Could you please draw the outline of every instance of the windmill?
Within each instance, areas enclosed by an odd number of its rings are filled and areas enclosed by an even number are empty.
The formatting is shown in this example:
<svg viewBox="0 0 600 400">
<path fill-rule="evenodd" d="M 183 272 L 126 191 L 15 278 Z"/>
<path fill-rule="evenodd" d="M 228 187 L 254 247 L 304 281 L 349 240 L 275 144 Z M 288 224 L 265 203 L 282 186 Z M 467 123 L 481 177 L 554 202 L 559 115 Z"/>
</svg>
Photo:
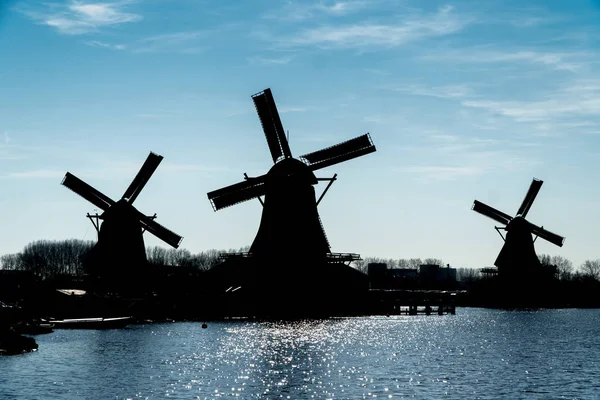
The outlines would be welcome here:
<svg viewBox="0 0 600 400">
<path fill-rule="evenodd" d="M 549 231 L 526 220 L 527 215 L 542 185 L 543 181 L 534 178 L 526 195 L 514 218 L 504 213 L 476 200 L 475 200 L 471 209 L 504 225 L 501 227 L 495 227 L 505 242 L 494 264 L 498 267 L 499 276 L 509 277 L 515 274 L 522 276 L 531 276 L 540 270 L 540 262 L 535 252 L 534 240 L 540 237 L 560 247 L 563 245 L 565 238 Z M 501 230 L 506 230 L 506 237 L 502 236 Z"/>
<path fill-rule="evenodd" d="M 248 177 L 242 182 L 208 193 L 208 197 L 215 211 L 264 195 L 262 218 L 258 232 L 250 249 L 250 254 L 259 256 L 306 255 L 325 256 L 330 253 L 330 247 L 317 210 L 318 203 L 313 186 L 320 180 L 330 180 L 327 190 L 338 177 L 318 179 L 314 174 L 315 171 L 376 151 L 368 133 L 337 145 L 304 155 L 297 159 L 293 158 L 270 88 L 252 96 L 275 165 L 265 174 L 257 177 Z"/>
<path fill-rule="evenodd" d="M 119 201 L 115 201 L 81 180 L 72 174 L 67 172 L 61 184 L 82 197 L 103 211 L 102 215 L 88 216 L 92 221 L 98 232 L 98 241 L 87 258 L 87 266 L 93 271 L 93 275 L 105 276 L 107 280 L 119 277 L 126 278 L 128 274 L 132 273 L 145 265 L 147 261 L 143 236 L 143 231 L 147 231 L 176 249 L 183 238 L 154 221 L 157 215 L 149 216 L 144 215 L 132 205 L 164 157 L 151 152 L 143 165 Z M 101 226 L 98 220 L 102 220 Z"/>
<path fill-rule="evenodd" d="M 330 147 L 304 155 L 298 158 L 293 157 L 270 88 L 252 96 L 274 164 L 267 173 L 256 177 L 249 177 L 245 174 L 245 181 L 207 193 L 208 197 L 215 211 L 256 198 L 260 200 L 263 207 L 261 220 L 258 231 L 247 255 L 255 259 L 261 265 L 257 272 L 259 281 L 279 282 L 287 281 L 286 288 L 291 285 L 302 286 L 307 282 L 301 282 L 301 276 L 311 267 L 317 268 L 334 263 L 349 262 L 359 258 L 358 254 L 332 252 L 318 213 L 317 206 L 333 182 L 337 179 L 337 174 L 330 178 L 316 178 L 315 171 L 371 153 L 376 150 L 368 133 Z M 318 200 L 315 194 L 314 186 L 320 181 L 330 181 Z M 294 266 L 301 266 L 303 273 L 292 272 Z M 288 278 L 294 276 L 293 281 Z"/>
</svg>

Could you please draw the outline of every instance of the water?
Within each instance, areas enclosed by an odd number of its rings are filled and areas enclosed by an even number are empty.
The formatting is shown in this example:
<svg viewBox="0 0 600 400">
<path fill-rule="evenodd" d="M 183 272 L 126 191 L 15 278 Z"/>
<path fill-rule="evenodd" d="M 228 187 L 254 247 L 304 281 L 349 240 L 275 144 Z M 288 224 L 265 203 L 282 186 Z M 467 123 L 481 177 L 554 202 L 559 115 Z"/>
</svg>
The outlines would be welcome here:
<svg viewBox="0 0 600 400">
<path fill-rule="evenodd" d="M 379 398 L 518 399 L 600 399 L 600 310 L 554 310 L 531 312 L 507 312 L 492 310 L 460 308 L 455 315 L 376 317 L 292 323 L 209 323 L 208 329 L 202 329 L 200 323 L 178 323 L 141 325 L 122 330 L 96 331 L 78 331 L 60 330 L 50 334 L 37 336 L 40 351 L 20 356 L 0 358 L 0 399 L 204 399 L 221 398 L 348 399 Z"/>
</svg>

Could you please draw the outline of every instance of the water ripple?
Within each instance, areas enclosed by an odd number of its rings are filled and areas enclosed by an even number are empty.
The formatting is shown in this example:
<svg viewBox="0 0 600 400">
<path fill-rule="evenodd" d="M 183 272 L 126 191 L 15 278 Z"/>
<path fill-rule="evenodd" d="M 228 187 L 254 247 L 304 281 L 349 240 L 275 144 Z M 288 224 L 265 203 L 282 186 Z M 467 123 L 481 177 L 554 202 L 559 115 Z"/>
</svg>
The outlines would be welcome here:
<svg viewBox="0 0 600 400">
<path fill-rule="evenodd" d="M 185 323 L 142 325 L 123 330 L 101 331 L 61 331 L 37 337 L 40 351 L 21 356 L 0 358 L 0 399 L 90 398 L 95 399 L 201 399 L 224 398 L 254 399 L 261 398 L 305 399 L 431 398 L 468 399 L 593 399 L 600 391 L 600 310 L 560 310 L 529 312 L 510 312 L 476 309 L 459 309 L 456 316 L 407 316 L 358 318 L 318 321 L 248 323 L 244 322 L 212 323 L 205 330 L 197 323 Z"/>
</svg>

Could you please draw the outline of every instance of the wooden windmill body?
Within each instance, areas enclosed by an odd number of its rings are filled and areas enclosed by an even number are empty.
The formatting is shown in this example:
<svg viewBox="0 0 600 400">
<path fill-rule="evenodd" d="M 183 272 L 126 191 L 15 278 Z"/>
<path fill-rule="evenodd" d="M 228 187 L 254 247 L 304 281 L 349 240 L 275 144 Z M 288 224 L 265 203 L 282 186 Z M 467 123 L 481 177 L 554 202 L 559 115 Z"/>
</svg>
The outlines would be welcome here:
<svg viewBox="0 0 600 400">
<path fill-rule="evenodd" d="M 303 309 L 313 307 L 319 293 L 330 291 L 336 279 L 338 286 L 352 286 L 351 281 L 361 280 L 347 264 L 360 257 L 356 254 L 332 253 L 317 208 L 323 196 L 337 178 L 316 178 L 315 171 L 376 151 L 368 133 L 340 144 L 295 158 L 293 157 L 270 90 L 266 90 L 252 96 L 262 125 L 274 164 L 266 174 L 256 177 L 248 177 L 242 182 L 208 193 L 208 197 L 215 211 L 258 197 L 262 205 L 262 216 L 258 231 L 247 255 L 249 266 L 240 273 L 248 278 L 239 280 L 241 285 L 251 286 L 254 298 L 260 297 L 257 293 L 264 294 L 264 302 L 275 302 L 284 297 L 298 297 L 298 302 L 314 304 Z M 320 181 L 330 181 L 323 193 L 317 200 L 314 186 Z M 306 296 L 307 291 L 312 291 L 313 296 Z"/>
<path fill-rule="evenodd" d="M 506 289 L 517 288 L 531 292 L 533 297 L 540 283 L 546 280 L 548 271 L 544 270 L 535 251 L 534 241 L 539 237 L 560 247 L 563 245 L 565 238 L 549 231 L 526 220 L 527 215 L 542 185 L 543 181 L 534 178 L 526 195 L 514 218 L 513 217 L 485 204 L 475 200 L 472 209 L 502 224 L 500 227 L 495 227 L 504 240 L 504 244 L 494 263 L 498 268 L 498 274 Z M 505 231 L 505 236 L 500 232 Z"/>
<path fill-rule="evenodd" d="M 84 260 L 85 268 L 101 290 L 112 291 L 119 291 L 138 284 L 142 278 L 147 262 L 143 233 L 148 231 L 171 246 L 177 248 L 183 238 L 154 221 L 157 215 L 145 216 L 132 205 L 164 157 L 150 153 L 142 167 L 120 200 L 115 201 L 68 172 L 63 179 L 62 184 L 102 210 L 102 214 L 93 216 L 87 214 L 98 231 L 98 241 Z"/>
</svg>

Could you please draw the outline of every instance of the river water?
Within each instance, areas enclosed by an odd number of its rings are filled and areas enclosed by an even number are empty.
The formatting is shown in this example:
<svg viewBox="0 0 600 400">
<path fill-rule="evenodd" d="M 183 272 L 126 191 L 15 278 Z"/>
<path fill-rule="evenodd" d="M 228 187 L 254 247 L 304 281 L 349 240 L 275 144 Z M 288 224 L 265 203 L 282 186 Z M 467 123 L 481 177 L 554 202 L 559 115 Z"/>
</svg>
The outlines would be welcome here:
<svg viewBox="0 0 600 400">
<path fill-rule="evenodd" d="M 93 331 L 81 330 L 58 330 L 51 334 L 35 336 L 40 348 L 37 352 L 11 357 L 0 357 L 0 399 L 171 399 L 254 398 L 315 399 L 413 398 L 432 399 L 600 399 L 600 310 L 551 310 L 514 312 L 460 307 L 455 315 L 373 317 L 287 323 L 216 322 L 203 329 L 200 323 L 173 323 L 136 325 L 120 330 Z"/>
</svg>

